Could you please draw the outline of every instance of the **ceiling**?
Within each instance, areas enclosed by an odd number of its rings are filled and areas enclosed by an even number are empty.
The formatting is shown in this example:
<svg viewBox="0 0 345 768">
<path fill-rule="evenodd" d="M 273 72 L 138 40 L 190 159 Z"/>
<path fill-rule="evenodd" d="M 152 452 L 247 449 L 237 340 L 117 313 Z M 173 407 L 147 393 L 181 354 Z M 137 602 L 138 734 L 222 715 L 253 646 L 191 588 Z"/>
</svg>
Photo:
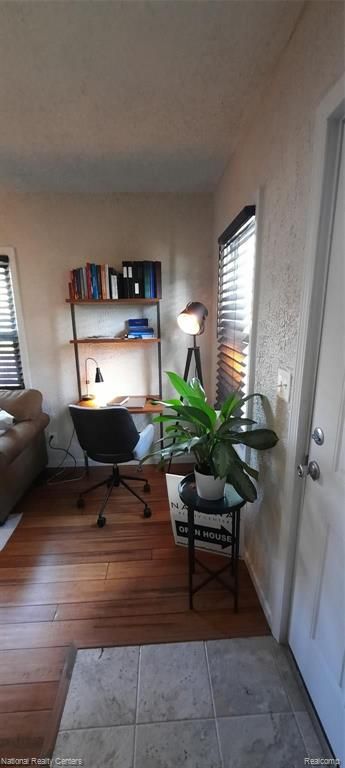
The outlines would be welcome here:
<svg viewBox="0 0 345 768">
<path fill-rule="evenodd" d="M 0 0 L 0 183 L 21 189 L 87 192 L 154 192 L 208 190 L 214 187 L 240 137 L 242 128 L 295 26 L 304 3 L 292 0 L 82 0 Z"/>
</svg>

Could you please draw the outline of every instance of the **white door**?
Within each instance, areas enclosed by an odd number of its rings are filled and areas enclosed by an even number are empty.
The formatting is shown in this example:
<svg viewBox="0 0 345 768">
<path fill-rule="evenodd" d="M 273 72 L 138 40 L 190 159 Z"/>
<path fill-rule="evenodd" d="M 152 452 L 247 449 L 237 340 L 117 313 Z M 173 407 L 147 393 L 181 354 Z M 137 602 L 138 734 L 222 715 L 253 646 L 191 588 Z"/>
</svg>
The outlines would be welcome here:
<svg viewBox="0 0 345 768">
<path fill-rule="evenodd" d="M 324 434 L 318 433 L 310 441 L 308 461 L 319 464 L 320 478 L 314 480 L 309 473 L 304 481 L 305 485 L 298 540 L 295 579 L 289 634 L 289 642 L 312 700 L 317 711 L 335 755 L 345 765 L 345 501 L 345 265 L 344 124 L 338 164 L 338 180 L 330 249 L 330 257 L 311 433 L 320 427 Z M 323 444 L 317 445 L 318 435 Z"/>
</svg>

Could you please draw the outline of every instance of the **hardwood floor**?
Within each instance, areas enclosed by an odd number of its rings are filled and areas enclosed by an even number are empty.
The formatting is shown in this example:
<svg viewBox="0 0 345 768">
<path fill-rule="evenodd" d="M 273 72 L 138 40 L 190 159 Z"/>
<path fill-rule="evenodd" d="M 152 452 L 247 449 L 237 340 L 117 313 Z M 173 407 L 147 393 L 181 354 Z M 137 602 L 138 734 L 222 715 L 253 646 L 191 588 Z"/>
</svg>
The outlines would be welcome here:
<svg viewBox="0 0 345 768">
<path fill-rule="evenodd" d="M 88 497 L 86 509 L 78 510 L 75 504 L 79 489 L 104 476 L 105 469 L 92 469 L 90 478 L 80 482 L 34 487 L 16 508 L 25 515 L 0 557 L 0 757 L 35 757 L 47 754 L 59 717 L 73 660 L 73 648 L 191 640 L 267 634 L 269 630 L 244 563 L 240 563 L 240 611 L 234 615 L 231 595 L 214 581 L 195 596 L 195 611 L 189 611 L 187 592 L 187 552 L 182 548 L 175 547 L 171 530 L 164 476 L 153 468 L 144 468 L 151 484 L 150 505 L 153 513 L 150 519 L 141 518 L 141 506 L 123 489 L 115 489 L 106 511 L 107 525 L 102 529 L 96 528 L 96 517 L 104 489 L 97 490 Z M 206 560 L 214 564 L 216 558 L 207 556 Z"/>
</svg>

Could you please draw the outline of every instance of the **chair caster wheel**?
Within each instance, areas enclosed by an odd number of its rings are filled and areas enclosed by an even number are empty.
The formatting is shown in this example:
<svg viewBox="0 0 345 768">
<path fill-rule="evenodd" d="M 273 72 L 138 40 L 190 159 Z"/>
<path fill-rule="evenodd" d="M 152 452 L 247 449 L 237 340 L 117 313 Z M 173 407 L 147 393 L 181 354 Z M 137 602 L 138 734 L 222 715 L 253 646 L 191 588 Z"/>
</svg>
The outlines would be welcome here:
<svg viewBox="0 0 345 768">
<path fill-rule="evenodd" d="M 77 507 L 80 508 L 84 508 L 85 506 L 85 500 L 81 497 L 79 497 L 77 501 Z"/>
<path fill-rule="evenodd" d="M 97 525 L 99 528 L 103 528 L 105 526 L 106 522 L 106 517 L 104 516 L 102 516 L 97 519 Z"/>
<path fill-rule="evenodd" d="M 148 518 L 151 517 L 152 513 L 150 508 L 147 506 L 145 506 L 143 516 L 144 514 L 144 518 Z"/>
<path fill-rule="evenodd" d="M 143 490 L 145 493 L 149 493 L 151 489 L 150 484 L 147 482 L 146 482 L 143 488 Z"/>
</svg>

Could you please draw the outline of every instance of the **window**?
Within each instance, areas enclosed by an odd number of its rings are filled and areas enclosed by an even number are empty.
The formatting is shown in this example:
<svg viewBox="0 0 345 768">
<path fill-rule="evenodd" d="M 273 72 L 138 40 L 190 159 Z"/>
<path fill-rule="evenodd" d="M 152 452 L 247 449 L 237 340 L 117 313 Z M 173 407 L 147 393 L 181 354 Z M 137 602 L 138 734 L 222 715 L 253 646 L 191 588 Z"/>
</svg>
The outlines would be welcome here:
<svg viewBox="0 0 345 768">
<path fill-rule="evenodd" d="M 19 343 L 17 322 L 9 256 L 0 254 L 0 389 L 19 389 L 24 388 L 24 383 Z"/>
<path fill-rule="evenodd" d="M 252 318 L 253 287 L 255 256 L 255 206 L 246 206 L 219 238 L 218 304 L 217 325 L 218 354 L 217 359 L 217 391 L 216 398 L 219 407 L 231 391 L 238 390 L 240 395 L 248 394 L 249 366 L 249 358 Z"/>
</svg>

